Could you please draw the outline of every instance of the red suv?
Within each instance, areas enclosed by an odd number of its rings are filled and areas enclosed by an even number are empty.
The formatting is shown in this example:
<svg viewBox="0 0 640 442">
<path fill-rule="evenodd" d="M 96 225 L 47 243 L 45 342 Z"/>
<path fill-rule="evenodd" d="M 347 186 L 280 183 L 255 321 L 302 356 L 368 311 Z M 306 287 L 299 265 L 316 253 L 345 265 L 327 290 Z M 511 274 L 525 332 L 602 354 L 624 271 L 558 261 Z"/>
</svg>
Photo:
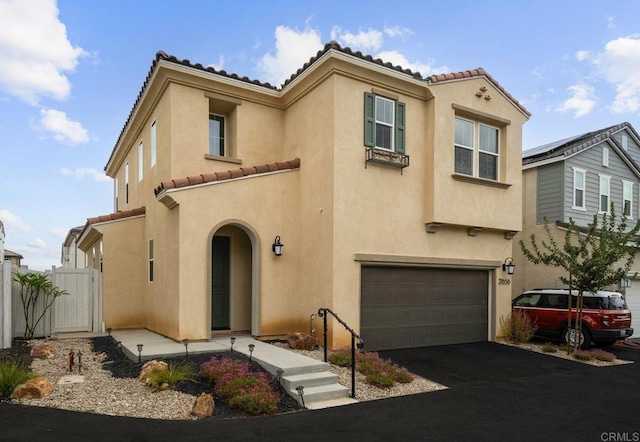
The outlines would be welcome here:
<svg viewBox="0 0 640 442">
<path fill-rule="evenodd" d="M 617 292 L 605 291 L 599 291 L 595 293 L 583 293 L 583 312 L 582 329 L 578 336 L 583 349 L 589 348 L 592 342 L 598 345 L 606 346 L 614 343 L 618 340 L 630 337 L 633 333 L 631 326 L 631 313 L 628 309 L 621 294 Z M 567 330 L 568 308 L 568 298 L 569 290 L 557 289 L 536 289 L 526 292 L 515 298 L 512 302 L 512 310 L 520 311 L 529 316 L 537 327 L 536 336 L 559 339 L 565 344 L 568 340 L 573 343 L 574 333 Z M 577 316 L 577 290 L 572 292 L 571 312 L 573 322 Z"/>
</svg>

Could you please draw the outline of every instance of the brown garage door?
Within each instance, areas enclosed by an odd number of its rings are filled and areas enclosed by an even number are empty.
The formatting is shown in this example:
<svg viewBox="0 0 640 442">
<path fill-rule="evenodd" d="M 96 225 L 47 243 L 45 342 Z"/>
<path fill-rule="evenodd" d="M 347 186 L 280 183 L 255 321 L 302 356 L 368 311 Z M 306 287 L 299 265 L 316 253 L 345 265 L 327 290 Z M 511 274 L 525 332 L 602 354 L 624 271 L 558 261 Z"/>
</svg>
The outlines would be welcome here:
<svg viewBox="0 0 640 442">
<path fill-rule="evenodd" d="M 381 350 L 486 341 L 488 337 L 488 281 L 489 275 L 487 271 L 446 269 L 363 266 L 361 276 L 361 335 L 365 343 L 365 350 Z"/>
</svg>

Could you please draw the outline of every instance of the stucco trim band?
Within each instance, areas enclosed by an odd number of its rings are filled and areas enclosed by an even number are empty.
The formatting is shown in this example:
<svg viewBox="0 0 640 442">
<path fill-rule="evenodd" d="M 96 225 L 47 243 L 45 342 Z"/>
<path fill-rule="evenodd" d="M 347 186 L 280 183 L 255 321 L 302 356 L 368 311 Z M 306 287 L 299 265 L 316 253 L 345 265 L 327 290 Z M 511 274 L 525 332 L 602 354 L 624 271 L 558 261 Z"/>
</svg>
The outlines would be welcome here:
<svg viewBox="0 0 640 442">
<path fill-rule="evenodd" d="M 482 269 L 494 269 L 501 266 L 502 262 L 497 260 L 481 260 L 448 258 L 428 257 L 414 256 L 393 255 L 373 254 L 359 254 L 357 253 L 353 259 L 364 264 L 378 265 L 409 266 L 417 266 L 451 268 Z"/>
</svg>

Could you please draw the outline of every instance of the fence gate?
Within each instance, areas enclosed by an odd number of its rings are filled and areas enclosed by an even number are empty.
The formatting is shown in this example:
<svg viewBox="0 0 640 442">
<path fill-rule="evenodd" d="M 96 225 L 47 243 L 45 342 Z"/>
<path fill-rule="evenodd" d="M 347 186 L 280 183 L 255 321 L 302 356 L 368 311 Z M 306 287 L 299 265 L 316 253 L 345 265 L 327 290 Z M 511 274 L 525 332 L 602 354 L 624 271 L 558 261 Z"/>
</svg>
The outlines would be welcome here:
<svg viewBox="0 0 640 442">
<path fill-rule="evenodd" d="M 94 331 L 94 315 L 99 321 L 98 309 L 102 307 L 98 296 L 94 296 L 94 273 L 99 273 L 93 269 L 54 268 L 51 275 L 52 283 L 60 289 L 70 293 L 67 295 L 59 296 L 54 303 L 51 310 L 51 333 L 58 333 L 65 332 Z"/>
</svg>

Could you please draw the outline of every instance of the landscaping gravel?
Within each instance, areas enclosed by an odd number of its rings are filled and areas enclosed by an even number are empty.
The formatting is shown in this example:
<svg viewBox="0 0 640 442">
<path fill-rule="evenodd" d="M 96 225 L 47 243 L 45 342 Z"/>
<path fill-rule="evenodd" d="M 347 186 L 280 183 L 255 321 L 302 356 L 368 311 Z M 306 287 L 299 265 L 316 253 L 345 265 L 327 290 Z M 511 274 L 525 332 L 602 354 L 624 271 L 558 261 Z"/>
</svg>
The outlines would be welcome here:
<svg viewBox="0 0 640 442">
<path fill-rule="evenodd" d="M 46 398 L 35 400 L 13 400 L 14 403 L 112 415 L 159 419 L 174 419 L 186 420 L 195 419 L 190 413 L 196 396 L 204 391 L 214 395 L 215 403 L 214 418 L 229 418 L 241 416 L 234 410 L 229 408 L 216 397 L 208 384 L 199 382 L 180 383 L 173 389 L 157 391 L 145 386 L 138 378 L 142 364 L 131 362 L 122 355 L 112 338 L 101 337 L 90 339 L 52 339 L 31 341 L 29 344 L 50 343 L 55 351 L 55 357 L 48 359 L 34 359 L 30 367 L 54 385 L 54 392 Z M 446 387 L 419 377 L 409 384 L 400 384 L 388 389 L 382 389 L 365 384 L 363 375 L 356 373 L 356 399 L 362 401 L 438 390 Z M 277 413 L 293 412 L 300 409 L 296 401 L 282 390 L 282 400 Z M 351 369 L 330 365 L 330 370 L 338 375 L 340 383 L 351 388 Z M 71 378 L 69 371 L 69 354 L 72 349 L 75 353 L 82 352 L 82 374 L 76 362 Z M 190 355 L 188 359 L 197 367 L 211 358 L 214 354 Z M 306 351 L 294 350 L 310 357 L 323 360 L 322 350 Z M 225 352 L 224 354 L 247 359 L 242 354 Z M 185 360 L 185 357 L 162 359 L 168 362 L 172 360 Z M 254 360 L 253 369 L 262 369 Z M 288 348 L 283 342 L 272 344 Z"/>
</svg>

